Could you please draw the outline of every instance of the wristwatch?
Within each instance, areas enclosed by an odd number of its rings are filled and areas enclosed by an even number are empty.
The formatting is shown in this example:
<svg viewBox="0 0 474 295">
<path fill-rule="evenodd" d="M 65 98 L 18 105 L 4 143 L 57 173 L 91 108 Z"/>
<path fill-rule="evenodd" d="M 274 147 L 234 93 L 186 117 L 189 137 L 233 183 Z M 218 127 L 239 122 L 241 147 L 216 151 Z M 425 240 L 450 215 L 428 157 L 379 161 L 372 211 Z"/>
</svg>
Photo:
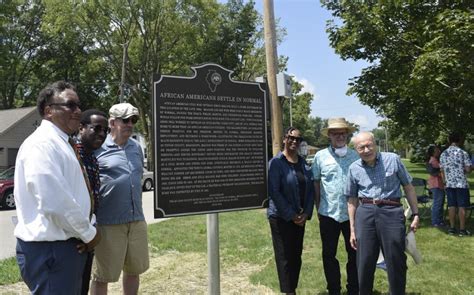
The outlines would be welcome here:
<svg viewBox="0 0 474 295">
<path fill-rule="evenodd" d="M 419 216 L 419 213 L 412 213 L 413 218 L 415 216 Z"/>
</svg>

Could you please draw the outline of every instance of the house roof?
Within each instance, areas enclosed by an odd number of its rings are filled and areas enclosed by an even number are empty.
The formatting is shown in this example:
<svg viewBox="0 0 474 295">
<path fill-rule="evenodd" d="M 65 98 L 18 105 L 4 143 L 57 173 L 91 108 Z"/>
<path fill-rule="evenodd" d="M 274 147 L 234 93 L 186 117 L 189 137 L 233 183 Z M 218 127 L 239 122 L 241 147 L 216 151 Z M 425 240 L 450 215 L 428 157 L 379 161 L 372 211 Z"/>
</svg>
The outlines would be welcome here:
<svg viewBox="0 0 474 295">
<path fill-rule="evenodd" d="M 18 124 L 32 113 L 37 111 L 36 110 L 36 106 L 19 108 L 12 109 L 0 110 L 0 135 L 2 135 Z"/>
</svg>

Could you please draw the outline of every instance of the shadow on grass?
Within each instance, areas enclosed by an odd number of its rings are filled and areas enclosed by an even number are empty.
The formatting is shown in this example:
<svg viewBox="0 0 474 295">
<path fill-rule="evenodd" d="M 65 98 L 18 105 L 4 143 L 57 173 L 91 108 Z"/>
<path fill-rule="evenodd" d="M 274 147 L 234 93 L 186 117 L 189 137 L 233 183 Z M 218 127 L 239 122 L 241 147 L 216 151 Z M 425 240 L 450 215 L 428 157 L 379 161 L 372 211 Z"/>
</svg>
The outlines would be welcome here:
<svg viewBox="0 0 474 295">
<path fill-rule="evenodd" d="M 418 168 L 419 167 L 410 169 L 410 173 L 413 174 L 422 173 L 426 173 L 426 168 L 423 167 L 421 168 L 422 167 Z"/>
<path fill-rule="evenodd" d="M 373 295 L 388 295 L 391 293 L 385 292 L 380 292 L 376 290 L 373 290 Z M 409 293 L 405 293 L 405 295 L 421 295 L 421 293 L 416 292 L 413 292 Z M 320 292 L 315 294 L 319 295 L 329 295 L 329 293 L 327 292 Z M 346 295 L 349 293 L 345 292 L 341 292 L 342 295 Z"/>
</svg>

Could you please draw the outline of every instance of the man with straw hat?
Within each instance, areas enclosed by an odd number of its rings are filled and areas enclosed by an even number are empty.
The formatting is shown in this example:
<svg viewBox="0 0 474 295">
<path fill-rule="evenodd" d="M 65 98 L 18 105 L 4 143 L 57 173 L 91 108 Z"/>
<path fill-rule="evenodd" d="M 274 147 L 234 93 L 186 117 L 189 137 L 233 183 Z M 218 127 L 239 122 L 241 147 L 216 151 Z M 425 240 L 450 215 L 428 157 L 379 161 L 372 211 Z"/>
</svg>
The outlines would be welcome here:
<svg viewBox="0 0 474 295">
<path fill-rule="evenodd" d="M 357 154 L 354 150 L 347 147 L 348 135 L 355 131 L 355 127 L 351 126 L 344 118 L 332 118 L 328 120 L 328 127 L 321 130 L 322 135 L 328 137 L 330 141 L 329 147 L 320 151 L 316 154 L 314 163 L 312 167 L 314 176 L 315 194 L 315 203 L 318 213 L 322 246 L 323 267 L 327 283 L 327 289 L 329 294 L 341 294 L 341 278 L 339 262 L 336 257 L 337 250 L 340 233 L 342 232 L 345 242 L 345 246 L 348 256 L 348 260 L 346 264 L 347 280 L 347 294 L 359 294 L 356 261 L 356 251 L 350 246 L 350 228 L 347 204 L 347 199 L 344 194 L 344 188 L 346 181 L 349 166 L 360 157 Z"/>
</svg>

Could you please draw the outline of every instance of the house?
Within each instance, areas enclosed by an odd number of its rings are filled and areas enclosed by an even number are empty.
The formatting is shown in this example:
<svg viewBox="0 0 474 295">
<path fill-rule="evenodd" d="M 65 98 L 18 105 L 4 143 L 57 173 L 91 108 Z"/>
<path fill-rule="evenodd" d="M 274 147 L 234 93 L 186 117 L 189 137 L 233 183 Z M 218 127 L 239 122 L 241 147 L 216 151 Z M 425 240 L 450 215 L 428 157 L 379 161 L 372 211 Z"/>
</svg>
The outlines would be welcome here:
<svg viewBox="0 0 474 295">
<path fill-rule="evenodd" d="M 37 127 L 41 122 L 41 118 L 35 106 L 33 107 L 28 107 L 12 109 L 0 110 L 0 171 L 8 167 L 14 166 L 19 147 L 22 143 Z"/>
</svg>

